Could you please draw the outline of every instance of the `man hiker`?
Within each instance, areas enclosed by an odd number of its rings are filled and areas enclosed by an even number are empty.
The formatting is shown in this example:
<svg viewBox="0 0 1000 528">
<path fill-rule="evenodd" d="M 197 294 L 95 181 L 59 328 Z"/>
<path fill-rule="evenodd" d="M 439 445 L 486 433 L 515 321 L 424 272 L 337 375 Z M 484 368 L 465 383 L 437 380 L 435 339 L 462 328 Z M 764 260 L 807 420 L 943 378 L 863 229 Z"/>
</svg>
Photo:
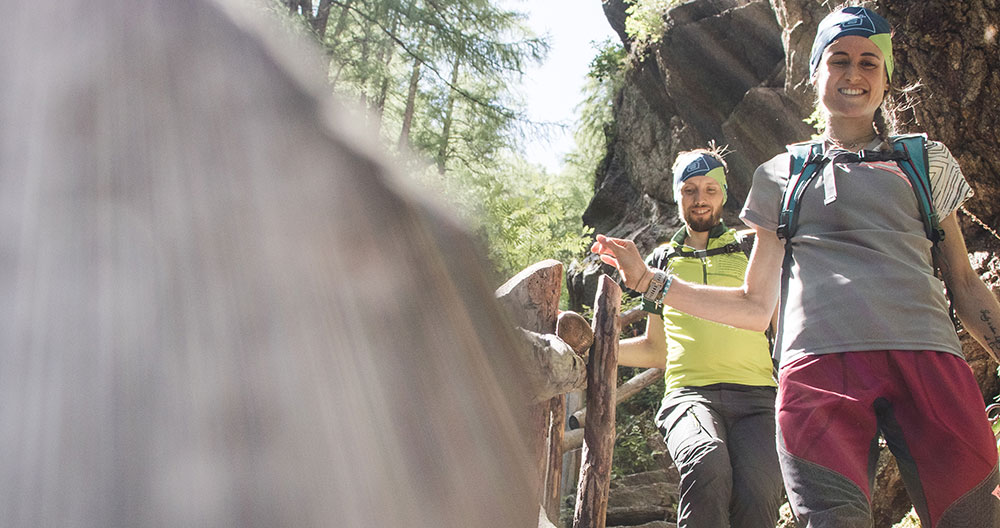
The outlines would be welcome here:
<svg viewBox="0 0 1000 528">
<path fill-rule="evenodd" d="M 642 307 L 649 313 L 645 335 L 620 342 L 619 365 L 665 369 L 665 394 L 655 420 L 680 475 L 677 528 L 774 528 L 782 498 L 782 480 L 775 447 L 775 411 L 776 384 L 767 338 L 763 333 L 739 329 L 701 319 L 644 298 Z M 646 259 L 654 285 L 658 280 L 661 291 L 674 275 L 688 281 L 720 286 L 741 286 L 748 262 L 736 230 L 725 227 L 720 216 L 727 197 L 726 164 L 717 149 L 681 152 L 673 167 L 674 195 L 684 227 Z"/>
</svg>

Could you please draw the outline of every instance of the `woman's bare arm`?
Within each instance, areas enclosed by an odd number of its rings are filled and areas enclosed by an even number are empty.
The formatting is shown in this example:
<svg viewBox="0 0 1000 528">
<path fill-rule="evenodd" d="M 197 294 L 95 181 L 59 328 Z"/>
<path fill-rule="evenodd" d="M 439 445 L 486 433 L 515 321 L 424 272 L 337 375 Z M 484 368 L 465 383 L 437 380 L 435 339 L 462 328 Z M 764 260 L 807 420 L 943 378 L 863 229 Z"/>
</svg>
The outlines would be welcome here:
<svg viewBox="0 0 1000 528">
<path fill-rule="evenodd" d="M 774 232 L 752 226 L 756 232 L 756 242 L 748 264 L 744 285 L 740 287 L 722 287 L 691 283 L 678 279 L 674 279 L 663 302 L 676 309 L 701 318 L 741 328 L 757 331 L 764 331 L 770 323 L 778 298 L 782 260 L 784 255 L 784 245 Z M 653 273 L 644 262 L 635 245 L 632 241 L 599 235 L 591 250 L 600 255 L 603 261 L 618 268 L 627 286 L 639 292 L 646 291 Z"/>
<path fill-rule="evenodd" d="M 942 269 L 946 284 L 953 297 L 953 307 L 963 326 L 986 350 L 996 362 L 1000 356 L 1000 303 L 971 267 L 968 257 L 968 251 L 956 217 L 956 213 L 952 213 L 940 223 L 945 232 L 945 239 L 940 243 L 941 253 L 943 258 Z"/>
</svg>

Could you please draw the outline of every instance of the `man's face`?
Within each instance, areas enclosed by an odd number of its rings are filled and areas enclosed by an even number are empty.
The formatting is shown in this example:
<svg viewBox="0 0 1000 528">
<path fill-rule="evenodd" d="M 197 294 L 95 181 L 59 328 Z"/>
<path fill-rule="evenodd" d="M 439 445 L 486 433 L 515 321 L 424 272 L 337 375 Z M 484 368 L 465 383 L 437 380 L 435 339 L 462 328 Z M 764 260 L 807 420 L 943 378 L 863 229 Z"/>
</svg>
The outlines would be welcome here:
<svg viewBox="0 0 1000 528">
<path fill-rule="evenodd" d="M 715 179 L 705 175 L 692 177 L 684 181 L 679 191 L 680 195 L 680 204 L 679 211 L 682 219 L 691 231 L 698 232 L 707 232 L 720 223 L 724 198 L 724 193 L 722 187 Z"/>
</svg>

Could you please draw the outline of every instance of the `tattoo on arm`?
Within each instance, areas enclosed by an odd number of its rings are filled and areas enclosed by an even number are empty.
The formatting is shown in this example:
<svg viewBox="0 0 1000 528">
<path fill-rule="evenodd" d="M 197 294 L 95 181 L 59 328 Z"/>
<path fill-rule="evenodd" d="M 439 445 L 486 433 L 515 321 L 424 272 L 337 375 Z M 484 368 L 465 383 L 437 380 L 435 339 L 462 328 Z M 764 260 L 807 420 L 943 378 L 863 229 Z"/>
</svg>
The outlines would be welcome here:
<svg viewBox="0 0 1000 528">
<path fill-rule="evenodd" d="M 1000 336 L 992 318 L 990 310 L 981 310 L 980 315 L 980 320 L 985 323 L 986 329 L 987 327 L 990 332 L 984 335 L 984 339 L 989 348 L 994 351 L 1000 352 Z"/>
</svg>

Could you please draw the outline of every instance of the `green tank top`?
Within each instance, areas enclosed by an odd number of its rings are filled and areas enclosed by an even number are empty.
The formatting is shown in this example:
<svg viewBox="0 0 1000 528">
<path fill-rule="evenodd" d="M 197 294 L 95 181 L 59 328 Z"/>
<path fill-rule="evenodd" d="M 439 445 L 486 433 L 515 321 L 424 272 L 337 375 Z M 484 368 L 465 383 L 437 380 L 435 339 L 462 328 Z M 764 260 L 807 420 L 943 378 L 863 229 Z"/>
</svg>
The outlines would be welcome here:
<svg viewBox="0 0 1000 528">
<path fill-rule="evenodd" d="M 703 386 L 721 383 L 728 383 L 755 386 L 776 386 L 773 367 L 767 339 L 763 333 L 740 329 L 698 318 L 662 305 L 644 302 L 643 309 L 663 317 L 667 349 L 665 379 L 667 391 L 684 386 Z M 701 257 L 678 254 L 693 252 L 692 248 L 683 245 L 687 230 L 681 229 L 671 241 L 660 246 L 646 259 L 647 264 L 663 269 L 668 269 L 678 277 L 689 282 L 729 287 L 742 286 L 748 261 L 743 251 L 736 249 L 732 252 Z M 727 229 L 722 223 L 711 231 L 707 250 L 738 244 L 735 229 Z"/>
</svg>

